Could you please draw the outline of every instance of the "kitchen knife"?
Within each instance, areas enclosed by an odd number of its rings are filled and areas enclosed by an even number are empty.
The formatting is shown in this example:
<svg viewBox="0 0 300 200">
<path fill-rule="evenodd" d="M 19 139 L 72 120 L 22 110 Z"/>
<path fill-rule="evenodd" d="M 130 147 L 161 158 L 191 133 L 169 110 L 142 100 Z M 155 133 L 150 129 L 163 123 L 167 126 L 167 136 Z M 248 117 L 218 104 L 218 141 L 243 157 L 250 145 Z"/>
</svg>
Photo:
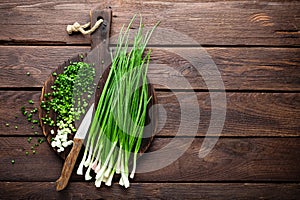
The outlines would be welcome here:
<svg viewBox="0 0 300 200">
<path fill-rule="evenodd" d="M 63 190 L 67 185 L 70 177 L 72 173 L 73 169 L 79 153 L 81 149 L 83 142 L 87 134 L 92 118 L 94 105 L 94 104 L 94 102 L 90 107 L 88 111 L 82 121 L 75 135 L 73 140 L 73 144 L 72 148 L 65 161 L 63 167 L 60 178 L 56 181 L 56 190 L 59 191 Z"/>
</svg>

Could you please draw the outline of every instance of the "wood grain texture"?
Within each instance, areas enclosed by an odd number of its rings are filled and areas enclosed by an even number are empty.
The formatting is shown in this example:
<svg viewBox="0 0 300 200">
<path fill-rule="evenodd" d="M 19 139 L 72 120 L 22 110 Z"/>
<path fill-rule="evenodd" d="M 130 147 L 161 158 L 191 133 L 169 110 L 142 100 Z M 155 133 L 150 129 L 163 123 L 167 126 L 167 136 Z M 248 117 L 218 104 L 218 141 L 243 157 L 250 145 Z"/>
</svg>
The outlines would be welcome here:
<svg viewBox="0 0 300 200">
<path fill-rule="evenodd" d="M 1 163 L 0 171 L 1 177 L 6 177 L 9 179 L 13 177 L 16 180 L 22 181 L 27 180 L 32 180 L 33 176 L 40 177 L 41 180 L 46 181 L 48 180 L 55 181 L 60 175 L 63 163 L 61 158 L 57 155 L 53 151 L 51 146 L 46 142 L 42 144 L 35 148 L 36 154 L 32 155 L 31 145 L 32 147 L 36 143 L 38 138 L 45 138 L 43 137 L 32 137 L 31 143 L 26 142 L 28 137 L 18 137 L 14 138 L 10 137 L 1 137 L 0 140 L 1 148 L 0 146 L 1 152 L 0 157 Z M 13 166 L 11 163 L 12 158 L 15 160 L 15 164 Z M 25 151 L 28 151 L 30 155 L 26 156 Z"/>
<path fill-rule="evenodd" d="M 199 150 L 203 140 L 202 138 L 195 138 L 188 150 L 184 152 L 182 156 L 170 165 L 161 169 L 147 173 L 137 173 L 132 182 L 174 182 L 225 181 L 262 181 L 266 182 L 279 181 L 287 181 L 300 182 L 300 173 L 299 166 L 300 160 L 299 156 L 300 150 L 300 138 L 220 138 L 215 146 L 208 156 L 202 159 L 198 157 Z M 0 137 L 0 148 L 1 152 L 0 157 L 0 181 L 26 181 L 44 181 L 51 182 L 56 180 L 59 176 L 62 165 L 62 161 L 51 149 L 47 143 L 40 145 L 36 155 L 25 156 L 25 151 L 22 149 L 31 145 L 27 143 L 27 137 L 19 137 L 12 140 L 11 137 Z M 160 152 L 160 157 L 153 160 L 148 160 L 149 157 L 141 157 L 138 162 L 138 171 L 143 170 L 150 166 L 154 167 L 158 164 L 175 155 L 174 153 L 182 150 L 189 138 L 155 138 L 149 150 L 151 152 L 159 150 L 172 140 L 175 144 L 172 148 L 169 155 L 164 154 L 165 152 Z M 71 181 L 83 181 L 84 177 L 72 174 Z M 15 165 L 11 164 L 11 159 L 15 159 Z"/>
<path fill-rule="evenodd" d="M 300 131 L 300 119 L 299 115 L 300 109 L 300 93 L 240 93 L 226 92 L 227 104 L 227 108 L 225 122 L 221 136 L 237 136 L 241 137 L 256 136 L 299 136 Z M 159 118 L 158 131 L 157 135 L 162 136 L 175 136 L 182 120 L 183 125 L 187 121 L 195 121 L 191 115 L 181 115 L 180 107 L 179 103 L 185 106 L 186 109 L 191 111 L 198 107 L 200 110 L 200 122 L 196 136 L 204 136 L 207 131 L 211 117 L 211 102 L 209 93 L 205 92 L 190 93 L 184 92 L 170 93 L 172 92 L 157 92 L 158 104 L 163 105 L 159 109 Z M 14 136 L 19 135 L 33 135 L 34 131 L 38 131 L 42 135 L 41 130 L 37 127 L 31 130 L 31 124 L 27 122 L 27 118 L 22 115 L 20 109 L 22 105 L 31 106 L 27 108 L 32 108 L 36 106 L 39 98 L 40 92 L 0 91 L 0 135 Z M 27 101 L 32 98 L 35 105 L 29 105 Z M 216 109 L 224 109 L 224 105 L 218 105 Z M 192 99 L 195 95 L 199 104 Z M 13 127 L 16 125 L 19 126 L 17 130 Z M 10 126 L 6 127 L 7 122 Z M 212 93 L 217 95 L 220 93 Z M 17 120 L 14 116 L 18 116 Z"/>
<path fill-rule="evenodd" d="M 178 131 L 180 127 L 184 127 L 184 124 L 192 124 L 186 122 L 196 121 L 191 114 L 182 114 L 180 106 L 184 107 L 188 112 L 186 113 L 193 113 L 193 109 L 200 108 L 200 121 L 197 134 L 199 136 L 203 136 L 207 133 L 210 121 L 211 120 L 216 120 L 211 118 L 212 107 L 218 110 L 225 110 L 226 105 L 226 116 L 221 136 L 237 136 L 241 137 L 254 136 L 299 136 L 300 124 L 299 112 L 300 104 L 300 97 L 299 93 L 294 94 L 280 93 L 237 93 L 227 92 L 226 95 L 227 105 L 223 104 L 217 105 L 212 105 L 210 95 L 222 95 L 219 93 L 185 93 L 183 92 L 173 93 L 158 93 L 158 103 L 164 107 L 165 112 L 160 108 L 160 122 L 159 126 L 160 132 L 158 135 L 174 136 Z M 209 128 L 221 126 L 217 123 Z M 198 102 L 193 101 L 193 99 L 196 95 Z M 161 122 L 167 117 L 165 125 Z M 192 132 L 192 127 L 186 129 Z"/>
<path fill-rule="evenodd" d="M 23 116 L 21 109 L 22 106 L 25 106 L 26 110 L 30 112 L 33 108 L 39 107 L 39 100 L 41 92 L 32 91 L 12 92 L 6 91 L 8 92 L 0 91 L 0 120 L 1 121 L 0 126 L 0 132 L 6 132 L 5 136 L 6 135 L 34 135 L 34 132 L 38 132 L 39 136 L 43 136 L 41 128 L 35 125 L 33 130 L 32 128 L 32 123 L 27 121 L 27 117 Z M 38 113 L 34 113 L 32 119 L 38 120 Z M 33 100 L 34 104 L 29 104 L 27 100 Z M 15 126 L 18 126 L 18 129 L 15 129 Z M 9 125 L 9 127 L 6 126 L 7 122 Z"/>
<path fill-rule="evenodd" d="M 0 182 L 0 197 L 7 199 L 29 199 L 33 198 L 38 199 L 76 199 L 145 199 L 169 199 L 170 197 L 173 199 L 186 199 L 187 197 L 190 199 L 212 199 L 216 200 L 233 199 L 277 199 L 279 200 L 284 199 L 297 200 L 300 194 L 300 186 L 299 184 L 249 183 L 132 183 L 130 188 L 125 190 L 114 183 L 113 187 L 107 187 L 95 188 L 92 183 L 72 182 L 70 184 L 64 191 L 57 193 L 54 188 L 54 183 L 48 182 Z"/>
<path fill-rule="evenodd" d="M 207 64 L 212 67 L 214 62 L 221 75 L 226 89 L 231 90 L 270 90 L 287 91 L 300 90 L 300 70 L 298 69 L 300 64 L 300 48 L 153 48 L 151 64 L 149 68 L 148 76 L 151 82 L 156 83 L 163 82 L 172 83 L 171 89 L 186 89 L 185 85 L 179 83 L 187 79 L 193 89 L 202 89 L 207 90 L 206 82 L 214 85 L 214 81 L 221 80 L 203 67 Z M 53 47 L 33 46 L 29 47 L 23 46 L 0 46 L 0 87 L 12 88 L 33 87 L 41 87 L 51 72 L 64 62 L 79 53 L 89 52 L 90 47 Z M 197 63 L 194 68 L 189 61 L 174 52 L 195 55 L 199 55 L 196 57 L 192 57 L 191 60 Z M 166 88 L 166 86 L 156 84 L 154 88 L 159 89 Z M 31 73 L 30 78 L 26 74 L 27 71 Z M 200 68 L 201 75 L 195 67 Z M 206 81 L 205 83 L 202 75 L 205 75 Z"/>
<path fill-rule="evenodd" d="M 42 87 L 45 81 L 49 76 L 57 67 L 76 55 L 81 54 L 86 52 L 91 48 L 81 47 L 72 47 L 67 49 L 59 47 L 15 47 L 13 51 L 9 50 L 12 47 L 4 47 L 0 51 L 1 62 L 4 62 L 1 68 L 1 79 L 4 81 L 1 83 L 2 87 L 11 87 L 14 82 L 17 83 L 17 82 L 22 83 L 15 86 L 20 88 L 25 87 L 35 87 L 37 86 Z M 26 72 L 30 72 L 30 76 L 26 76 Z"/>
<path fill-rule="evenodd" d="M 227 1 L 203 2 L 191 1 L 187 2 L 181 1 L 174 2 L 156 1 L 118 1 L 116 0 L 100 2 L 103 8 L 108 6 L 112 7 L 113 15 L 112 35 L 118 33 L 123 24 L 128 24 L 134 13 L 143 13 L 144 23 L 148 26 L 154 25 L 157 21 L 161 21 L 160 28 L 170 30 L 174 30 L 192 38 L 200 44 L 205 45 L 290 45 L 299 46 L 300 42 L 299 25 L 300 25 L 299 14 L 299 2 L 295 1 L 270 3 L 262 1 L 251 2 L 247 1 Z M 89 38 L 78 35 L 70 37 L 66 34 L 65 29 L 67 24 L 72 24 L 76 21 L 83 23 L 88 21 L 88 11 L 100 3 L 96 2 L 90 2 L 88 3 L 79 1 L 75 3 L 59 2 L 38 3 L 29 1 L 25 3 L 20 2 L 2 4 L 1 19 L 0 25 L 2 32 L 0 38 L 1 43 L 23 43 L 72 44 L 90 44 Z M 184 38 L 179 38 L 171 34 L 169 38 L 160 38 L 161 34 L 156 34 L 151 42 L 152 44 L 165 45 L 173 44 L 182 45 L 189 45 L 194 44 Z M 137 26 L 136 22 L 133 26 Z"/>
</svg>

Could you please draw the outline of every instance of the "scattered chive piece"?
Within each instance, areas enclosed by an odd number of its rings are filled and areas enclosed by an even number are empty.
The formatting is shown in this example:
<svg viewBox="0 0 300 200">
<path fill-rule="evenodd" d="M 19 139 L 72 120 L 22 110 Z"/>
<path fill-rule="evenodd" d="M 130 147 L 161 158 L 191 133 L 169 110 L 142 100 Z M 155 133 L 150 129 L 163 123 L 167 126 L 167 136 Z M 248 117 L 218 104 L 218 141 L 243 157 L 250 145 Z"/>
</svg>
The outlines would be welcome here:
<svg viewBox="0 0 300 200">
<path fill-rule="evenodd" d="M 28 100 L 29 105 L 30 104 L 34 104 L 33 100 Z"/>
<path fill-rule="evenodd" d="M 33 113 L 36 113 L 38 110 L 39 109 L 35 108 L 29 112 Z"/>
<path fill-rule="evenodd" d="M 23 114 L 25 117 L 27 115 L 27 111 L 24 111 Z"/>
<path fill-rule="evenodd" d="M 35 130 L 34 135 L 38 135 L 38 132 L 36 131 Z"/>
<path fill-rule="evenodd" d="M 82 59 L 84 57 L 81 53 L 80 58 Z"/>
<path fill-rule="evenodd" d="M 34 146 L 31 146 L 31 150 L 34 150 Z"/>
<path fill-rule="evenodd" d="M 28 150 L 27 152 L 26 150 L 25 155 L 28 156 L 29 154 Z"/>
<path fill-rule="evenodd" d="M 33 124 L 31 128 L 34 129 L 34 128 Z"/>
<path fill-rule="evenodd" d="M 34 154 L 36 154 L 36 151 L 34 150 L 31 152 Z"/>
<path fill-rule="evenodd" d="M 34 146 L 38 146 L 40 145 L 36 143 Z"/>
<path fill-rule="evenodd" d="M 15 129 L 18 129 L 18 126 L 15 126 Z"/>
<path fill-rule="evenodd" d="M 39 145 L 40 143 L 41 145 L 44 141 L 44 139 L 40 138 L 38 140 Z"/>
<path fill-rule="evenodd" d="M 6 127 L 9 127 L 9 123 L 6 123 Z"/>
<path fill-rule="evenodd" d="M 31 75 L 30 72 L 27 72 L 26 75 L 29 76 Z"/>
<path fill-rule="evenodd" d="M 29 142 L 27 143 L 30 143 L 32 139 L 31 137 L 28 137 L 27 141 Z"/>
<path fill-rule="evenodd" d="M 33 125 L 34 124 L 38 124 L 38 120 L 32 120 Z"/>
<path fill-rule="evenodd" d="M 14 158 L 12 161 L 11 159 L 11 163 L 14 164 L 15 162 Z"/>
<path fill-rule="evenodd" d="M 52 73 L 53 76 L 57 76 L 57 73 L 55 72 Z"/>
</svg>

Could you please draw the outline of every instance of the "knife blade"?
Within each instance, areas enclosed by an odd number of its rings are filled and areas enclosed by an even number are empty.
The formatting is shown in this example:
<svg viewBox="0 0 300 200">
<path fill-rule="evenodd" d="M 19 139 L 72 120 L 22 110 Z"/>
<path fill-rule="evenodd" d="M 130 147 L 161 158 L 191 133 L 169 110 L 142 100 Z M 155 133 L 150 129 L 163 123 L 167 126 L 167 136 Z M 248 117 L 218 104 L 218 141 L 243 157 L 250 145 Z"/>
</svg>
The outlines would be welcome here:
<svg viewBox="0 0 300 200">
<path fill-rule="evenodd" d="M 72 173 L 73 169 L 79 153 L 81 149 L 83 142 L 87 134 L 92 118 L 93 113 L 94 103 L 93 103 L 84 117 L 75 135 L 73 140 L 73 144 L 72 148 L 65 161 L 62 170 L 61 175 L 57 181 L 56 182 L 56 190 L 59 191 L 63 190 L 67 185 L 70 177 Z"/>
</svg>

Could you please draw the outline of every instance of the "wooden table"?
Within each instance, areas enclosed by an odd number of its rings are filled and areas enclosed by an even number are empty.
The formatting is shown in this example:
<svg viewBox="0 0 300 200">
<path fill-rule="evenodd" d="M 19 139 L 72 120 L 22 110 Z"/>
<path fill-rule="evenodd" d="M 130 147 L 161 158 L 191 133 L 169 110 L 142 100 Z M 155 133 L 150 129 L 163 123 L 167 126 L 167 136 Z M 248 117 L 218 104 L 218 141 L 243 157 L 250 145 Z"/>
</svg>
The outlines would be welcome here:
<svg viewBox="0 0 300 200">
<path fill-rule="evenodd" d="M 165 124 L 160 123 L 160 128 L 149 150 L 156 151 L 170 142 L 178 131 L 180 120 L 179 103 L 171 89 L 177 89 L 189 109 L 200 109 L 201 116 L 198 130 L 192 144 L 182 156 L 170 165 L 154 172 L 137 174 L 129 189 L 125 190 L 116 183 L 111 187 L 95 188 L 93 182 L 85 182 L 83 178 L 73 174 L 69 186 L 62 192 L 55 192 L 55 180 L 59 177 L 63 162 L 45 142 L 39 146 L 35 155 L 31 153 L 27 138 L 32 137 L 34 141 L 43 136 L 40 129 L 32 130 L 26 118 L 21 116 L 20 107 L 31 99 L 37 104 L 43 82 L 57 66 L 76 54 L 90 50 L 90 37 L 77 34 L 70 36 L 65 31 L 66 26 L 77 21 L 83 24 L 89 21 L 89 11 L 100 4 L 92 0 L 50 1 L 38 1 L 2 0 L 0 4 L 0 148 L 0 199 L 42 199 L 146 198 L 183 199 L 187 198 L 204 199 L 297 199 L 300 195 L 300 56 L 300 1 L 256 1 L 178 0 L 157 0 L 135 1 L 123 0 L 101 1 L 102 8 L 111 7 L 113 14 L 111 35 L 118 33 L 122 25 L 129 22 L 134 13 L 142 13 L 145 25 L 151 27 L 160 19 L 160 28 L 175 30 L 193 39 L 202 46 L 194 45 L 179 38 L 170 42 L 166 39 L 164 44 L 152 42 L 153 53 L 152 60 L 154 64 L 149 70 L 149 78 L 154 80 L 167 79 L 177 81 L 178 77 L 183 76 L 188 80 L 192 88 L 171 88 L 155 85 L 159 103 L 164 106 L 167 117 Z M 212 108 L 210 97 L 212 93 L 226 95 L 227 104 L 225 121 L 221 136 L 211 152 L 205 158 L 199 158 L 198 153 L 209 126 Z M 199 48 L 204 49 L 215 63 L 222 77 L 225 88 L 208 88 L 201 76 L 186 59 L 170 53 L 170 49 L 179 49 L 185 52 L 192 52 Z M 194 104 L 188 95 L 195 91 L 198 103 Z M 176 139 L 179 143 L 192 136 L 187 135 Z M 172 66 L 174 70 L 165 69 L 164 66 Z M 28 149 L 31 155 L 24 155 Z M 34 131 L 38 131 L 38 135 L 33 135 Z M 187 120 L 194 121 L 192 116 Z M 15 164 L 10 163 L 14 158 Z M 32 74 L 27 77 L 26 72 Z"/>
</svg>

